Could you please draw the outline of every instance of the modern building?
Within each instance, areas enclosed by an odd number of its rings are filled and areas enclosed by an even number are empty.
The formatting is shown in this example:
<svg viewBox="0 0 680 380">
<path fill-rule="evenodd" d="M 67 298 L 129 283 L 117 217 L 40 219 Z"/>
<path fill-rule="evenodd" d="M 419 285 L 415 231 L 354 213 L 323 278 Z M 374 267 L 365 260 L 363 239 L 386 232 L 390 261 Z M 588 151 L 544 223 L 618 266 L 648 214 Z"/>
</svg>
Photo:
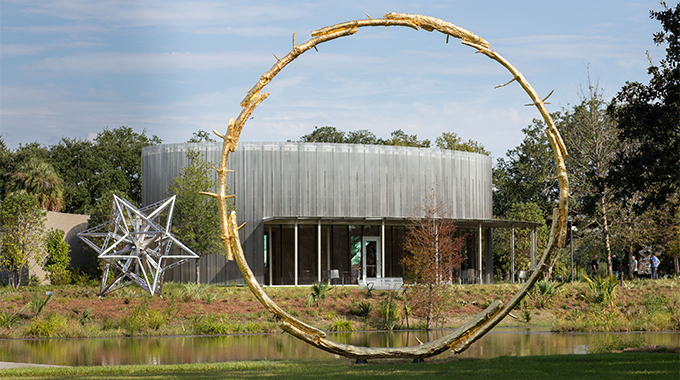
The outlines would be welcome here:
<svg viewBox="0 0 680 380">
<path fill-rule="evenodd" d="M 247 261 L 260 283 L 266 285 L 301 285 L 329 279 L 339 283 L 356 284 L 358 277 L 400 277 L 404 274 L 400 261 L 404 253 L 401 244 L 405 228 L 418 214 L 426 196 L 434 192 L 450 209 L 442 217 L 455 219 L 460 234 L 465 237 L 464 259 L 459 276 L 462 282 L 493 283 L 493 262 L 492 229 L 497 228 L 530 228 L 535 233 L 536 223 L 494 220 L 492 216 L 492 163 L 490 157 L 475 153 L 408 147 L 290 142 L 268 143 L 241 142 L 236 152 L 230 154 L 228 184 L 235 197 L 239 223 L 246 223 L 240 233 Z M 165 198 L 171 182 L 188 163 L 187 151 L 198 150 L 206 161 L 216 163 L 220 161 L 221 143 L 198 143 L 166 144 L 147 147 L 142 152 L 143 204 L 147 205 Z M 235 262 L 227 262 L 221 255 L 210 255 L 200 260 L 200 282 L 222 284 L 244 282 Z M 186 265 L 174 269 L 165 276 L 165 281 L 195 281 L 195 269 Z"/>
</svg>

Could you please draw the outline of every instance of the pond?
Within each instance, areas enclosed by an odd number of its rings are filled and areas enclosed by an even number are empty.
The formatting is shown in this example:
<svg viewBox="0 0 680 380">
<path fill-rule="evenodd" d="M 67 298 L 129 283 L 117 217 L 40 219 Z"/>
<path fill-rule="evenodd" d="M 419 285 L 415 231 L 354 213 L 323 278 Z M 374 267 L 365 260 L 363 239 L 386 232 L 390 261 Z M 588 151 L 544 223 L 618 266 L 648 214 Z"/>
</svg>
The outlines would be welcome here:
<svg viewBox="0 0 680 380">
<path fill-rule="evenodd" d="M 269 334 L 265 335 L 205 336 L 114 338 L 60 339 L 0 340 L 0 361 L 73 366 L 121 365 L 132 364 L 166 364 L 255 360 L 296 359 L 329 360 L 348 360 L 315 348 L 286 334 Z M 680 346 L 680 332 L 612 333 L 552 333 L 542 328 L 495 328 L 457 357 L 474 358 L 491 358 L 501 356 L 522 356 L 560 354 L 586 354 L 590 347 L 600 341 L 623 335 L 627 337 L 641 336 L 647 344 L 671 346 Z M 424 331 L 362 332 L 329 334 L 330 338 L 338 342 L 375 347 L 381 346 L 394 347 L 418 344 L 416 338 L 424 342 L 440 337 L 449 331 L 436 331 L 428 333 Z M 436 357 L 441 358 L 457 356 L 448 352 Z"/>
</svg>

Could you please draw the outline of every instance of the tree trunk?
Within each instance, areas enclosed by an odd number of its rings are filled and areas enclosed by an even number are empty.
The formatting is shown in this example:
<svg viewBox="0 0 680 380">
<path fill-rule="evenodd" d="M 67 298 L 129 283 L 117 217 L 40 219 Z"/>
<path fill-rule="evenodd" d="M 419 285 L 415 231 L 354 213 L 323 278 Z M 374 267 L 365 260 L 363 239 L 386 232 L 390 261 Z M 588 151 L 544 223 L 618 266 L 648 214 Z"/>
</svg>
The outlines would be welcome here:
<svg viewBox="0 0 680 380">
<path fill-rule="evenodd" d="M 11 286 L 15 289 L 16 289 L 20 286 L 21 280 L 21 270 L 12 270 L 11 269 L 9 278 Z"/>
<path fill-rule="evenodd" d="M 603 231 L 605 246 L 607 262 L 607 271 L 609 276 L 613 275 L 611 255 L 611 247 L 610 242 L 609 229 L 607 215 L 607 210 L 604 195 L 600 198 L 602 214 L 603 222 Z"/>
<path fill-rule="evenodd" d="M 676 276 L 680 274 L 680 256 L 678 255 L 674 255 L 673 258 L 675 273 Z"/>
<path fill-rule="evenodd" d="M 196 280 L 196 284 L 200 284 L 200 255 L 195 261 L 195 270 Z"/>
</svg>

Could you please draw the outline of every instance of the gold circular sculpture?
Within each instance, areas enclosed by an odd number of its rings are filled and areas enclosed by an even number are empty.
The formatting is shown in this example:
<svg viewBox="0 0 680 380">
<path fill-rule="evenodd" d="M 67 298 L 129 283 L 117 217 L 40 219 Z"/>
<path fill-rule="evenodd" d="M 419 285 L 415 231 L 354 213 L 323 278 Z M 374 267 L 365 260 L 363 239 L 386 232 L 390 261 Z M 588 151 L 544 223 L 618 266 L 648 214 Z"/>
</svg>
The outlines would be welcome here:
<svg viewBox="0 0 680 380">
<path fill-rule="evenodd" d="M 490 49 L 490 44 L 482 38 L 464 29 L 434 17 L 410 14 L 388 13 L 383 18 L 358 20 L 342 23 L 314 31 L 310 40 L 294 46 L 291 52 L 278 60 L 271 69 L 262 75 L 260 79 L 251 89 L 241 103 L 243 109 L 236 120 L 231 119 L 226 134 L 214 133 L 223 139 L 223 148 L 219 168 L 214 169 L 218 172 L 218 193 L 203 193 L 218 199 L 222 243 L 224 252 L 229 260 L 235 259 L 248 286 L 264 307 L 279 318 L 281 328 L 292 335 L 316 347 L 328 352 L 360 360 L 382 358 L 407 358 L 420 359 L 437 355 L 449 350 L 460 353 L 494 327 L 515 308 L 542 275 L 553 252 L 563 246 L 565 242 L 568 206 L 568 179 L 564 160 L 567 155 L 565 146 L 545 106 L 544 99 L 540 98 L 521 73 L 498 53 Z M 377 347 L 363 347 L 337 343 L 327 338 L 326 333 L 295 318 L 280 308 L 263 290 L 246 262 L 238 234 L 239 228 L 236 213 L 227 214 L 225 200 L 236 195 L 228 195 L 226 181 L 229 154 L 237 149 L 239 137 L 248 119 L 254 110 L 269 94 L 260 92 L 282 69 L 304 53 L 322 43 L 357 33 L 359 28 L 370 26 L 405 26 L 416 30 L 423 29 L 430 32 L 435 30 L 446 35 L 447 41 L 449 36 L 460 39 L 463 44 L 474 48 L 478 52 L 498 62 L 510 72 L 512 79 L 501 87 L 517 81 L 526 92 L 546 122 L 546 133 L 554 153 L 559 183 L 559 204 L 554 208 L 549 240 L 536 270 L 513 298 L 505 304 L 497 300 L 470 321 L 444 337 L 416 346 L 391 348 Z"/>
</svg>

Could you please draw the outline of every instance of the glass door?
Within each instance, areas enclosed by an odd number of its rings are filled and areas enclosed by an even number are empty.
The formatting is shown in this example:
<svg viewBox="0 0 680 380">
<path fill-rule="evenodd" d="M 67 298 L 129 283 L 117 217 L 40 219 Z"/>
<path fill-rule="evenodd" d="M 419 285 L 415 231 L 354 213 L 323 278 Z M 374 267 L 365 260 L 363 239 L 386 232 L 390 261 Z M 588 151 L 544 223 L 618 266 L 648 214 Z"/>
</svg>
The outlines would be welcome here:
<svg viewBox="0 0 680 380">
<path fill-rule="evenodd" d="M 362 278 L 377 277 L 382 277 L 382 268 L 380 246 L 380 237 L 366 237 L 365 235 L 362 239 Z"/>
</svg>

